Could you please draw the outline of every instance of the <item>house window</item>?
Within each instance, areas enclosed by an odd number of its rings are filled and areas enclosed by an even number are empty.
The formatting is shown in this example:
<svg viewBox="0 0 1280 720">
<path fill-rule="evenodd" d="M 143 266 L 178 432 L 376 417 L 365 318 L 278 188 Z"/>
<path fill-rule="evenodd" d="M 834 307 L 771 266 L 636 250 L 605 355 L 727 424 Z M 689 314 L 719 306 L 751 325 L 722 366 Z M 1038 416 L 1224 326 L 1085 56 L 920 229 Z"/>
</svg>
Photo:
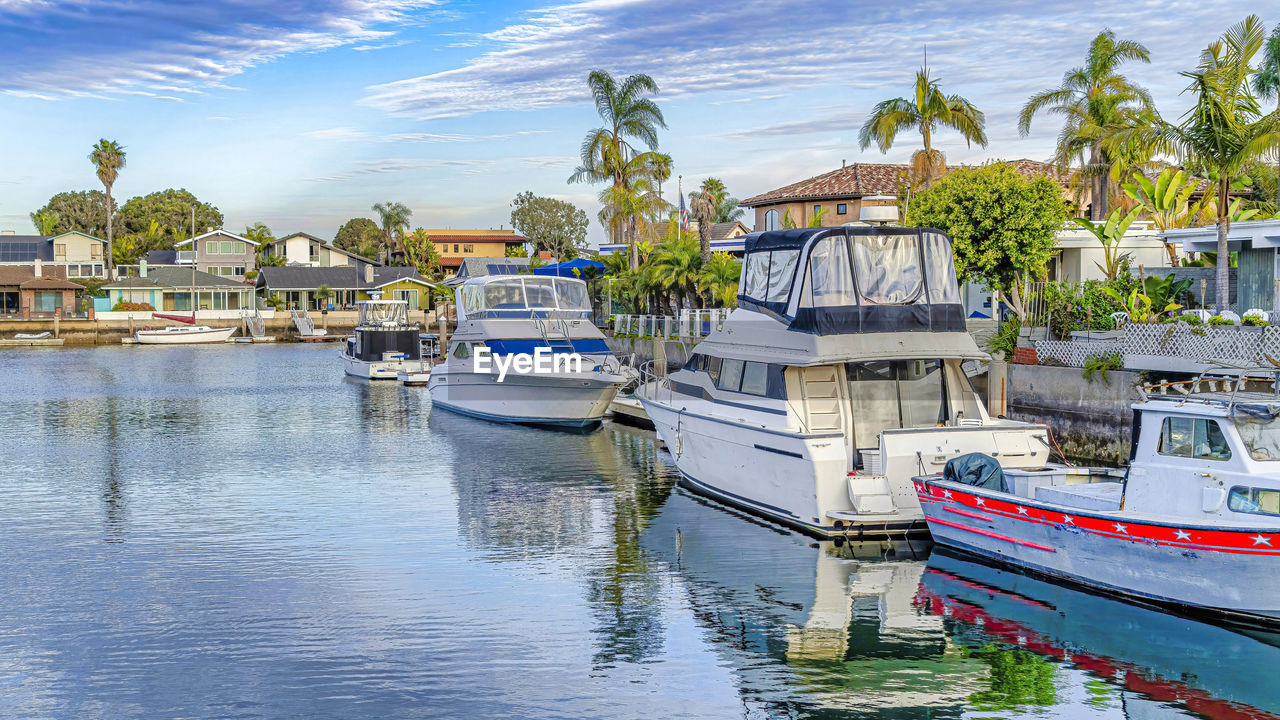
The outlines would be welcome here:
<svg viewBox="0 0 1280 720">
<path fill-rule="evenodd" d="M 815 217 L 818 216 L 821 211 L 822 206 L 819 204 L 815 204 L 813 207 L 813 214 Z"/>
<path fill-rule="evenodd" d="M 60 292 L 37 292 L 34 294 L 35 308 L 36 312 L 46 312 L 51 313 L 63 307 L 62 300 L 63 294 Z"/>
<path fill-rule="evenodd" d="M 463 244 L 463 253 L 474 253 L 474 244 Z"/>
<path fill-rule="evenodd" d="M 310 245 L 310 262 L 318 262 L 320 258 L 319 257 L 320 254 L 318 245 L 314 243 Z"/>
<path fill-rule="evenodd" d="M 836 215 L 843 215 L 847 214 L 847 204 L 843 203 L 838 203 L 836 207 Z"/>
<path fill-rule="evenodd" d="M 54 247 L 56 260 L 66 260 L 66 243 L 56 243 Z"/>
<path fill-rule="evenodd" d="M 1159 450 L 1160 455 L 1220 461 L 1230 460 L 1232 453 L 1217 421 L 1209 419 L 1184 417 L 1166 417 L 1163 422 Z"/>
<path fill-rule="evenodd" d="M 779 226 L 779 216 L 777 210 L 770 210 L 765 213 L 764 219 L 765 229 L 766 231 L 777 230 Z"/>
<path fill-rule="evenodd" d="M 459 252 L 459 245 L 455 243 L 454 245 L 453 243 L 453 251 L 455 254 Z"/>
<path fill-rule="evenodd" d="M 232 275 L 243 276 L 245 272 L 245 266 L 235 266 L 233 269 Z"/>
</svg>

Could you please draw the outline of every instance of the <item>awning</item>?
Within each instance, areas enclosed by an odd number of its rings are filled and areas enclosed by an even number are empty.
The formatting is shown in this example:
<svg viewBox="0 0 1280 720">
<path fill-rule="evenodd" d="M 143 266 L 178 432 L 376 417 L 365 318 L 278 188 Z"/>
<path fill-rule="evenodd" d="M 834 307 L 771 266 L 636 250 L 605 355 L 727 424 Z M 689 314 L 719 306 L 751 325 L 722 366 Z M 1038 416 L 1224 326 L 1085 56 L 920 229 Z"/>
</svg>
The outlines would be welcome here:
<svg viewBox="0 0 1280 720">
<path fill-rule="evenodd" d="M 564 277 L 582 278 L 588 275 L 589 269 L 594 270 L 597 276 L 605 270 L 605 264 L 596 261 L 579 258 L 555 264 L 544 266 L 534 269 L 534 275 L 546 275 Z"/>
</svg>

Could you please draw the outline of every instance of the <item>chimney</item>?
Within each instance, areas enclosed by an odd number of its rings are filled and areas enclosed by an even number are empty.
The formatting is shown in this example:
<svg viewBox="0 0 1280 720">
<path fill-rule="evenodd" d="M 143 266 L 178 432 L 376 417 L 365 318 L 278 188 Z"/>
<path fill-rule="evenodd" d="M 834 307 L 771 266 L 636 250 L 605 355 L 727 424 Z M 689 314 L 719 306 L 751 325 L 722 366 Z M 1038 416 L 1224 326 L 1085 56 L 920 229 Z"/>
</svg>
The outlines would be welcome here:
<svg viewBox="0 0 1280 720">
<path fill-rule="evenodd" d="M 846 159 L 842 159 L 842 169 L 846 168 L 847 166 L 847 161 Z"/>
<path fill-rule="evenodd" d="M 146 278 L 148 275 L 148 268 L 147 263 L 145 259 L 140 259 L 138 267 L 138 277 L 142 278 Z"/>
<path fill-rule="evenodd" d="M 9 236 L 13 236 L 17 234 L 15 230 L 1 230 L 0 235 Z"/>
<path fill-rule="evenodd" d="M 34 277 L 41 277 L 43 274 L 43 261 L 39 258 L 34 259 Z"/>
</svg>

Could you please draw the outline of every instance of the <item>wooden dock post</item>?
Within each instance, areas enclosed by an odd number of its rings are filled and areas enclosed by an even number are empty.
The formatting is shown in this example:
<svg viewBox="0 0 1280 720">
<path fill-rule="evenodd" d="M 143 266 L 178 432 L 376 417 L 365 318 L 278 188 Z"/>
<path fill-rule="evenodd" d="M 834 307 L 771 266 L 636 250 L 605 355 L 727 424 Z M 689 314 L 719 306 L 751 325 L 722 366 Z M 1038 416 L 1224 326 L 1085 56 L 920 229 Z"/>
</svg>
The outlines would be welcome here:
<svg viewBox="0 0 1280 720">
<path fill-rule="evenodd" d="M 987 405 L 989 415 L 994 418 L 1001 417 L 1006 414 L 1007 392 L 1008 364 L 1005 359 L 1003 353 L 997 352 L 992 354 L 988 372 L 988 392 Z"/>
</svg>

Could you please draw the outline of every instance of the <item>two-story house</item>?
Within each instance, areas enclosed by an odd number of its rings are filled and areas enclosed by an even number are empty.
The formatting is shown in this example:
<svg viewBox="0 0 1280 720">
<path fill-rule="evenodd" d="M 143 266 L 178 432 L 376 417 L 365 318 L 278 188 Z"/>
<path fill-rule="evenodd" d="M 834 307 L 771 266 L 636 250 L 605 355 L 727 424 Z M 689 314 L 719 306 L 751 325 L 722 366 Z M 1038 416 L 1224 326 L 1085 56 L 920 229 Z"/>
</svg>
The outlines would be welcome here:
<svg viewBox="0 0 1280 720">
<path fill-rule="evenodd" d="M 76 278 L 105 277 L 105 240 L 75 231 L 54 235 L 19 235 L 7 231 L 0 233 L 0 265 L 11 266 L 34 266 L 37 261 L 41 262 L 44 273 L 55 273 L 63 277 Z"/>
<path fill-rule="evenodd" d="M 378 265 L 375 261 L 336 247 L 315 236 L 302 232 L 296 232 L 277 239 L 267 244 L 265 254 L 269 257 L 282 257 L 285 261 L 285 265 L 316 267 L 345 267 L 357 265 Z"/>
<path fill-rule="evenodd" d="M 467 258 L 502 258 L 507 256 L 508 249 L 521 249 L 529 240 L 510 229 L 426 229 L 426 233 L 430 238 L 440 258 L 441 268 L 446 276 L 455 275 Z"/>
<path fill-rule="evenodd" d="M 256 268 L 255 255 L 259 243 L 223 230 L 213 230 L 194 238 L 195 250 L 191 250 L 193 239 L 184 240 L 173 244 L 176 251 L 175 264 L 189 266 L 194 259 L 197 270 L 214 275 L 242 281 L 246 272 Z"/>
</svg>

